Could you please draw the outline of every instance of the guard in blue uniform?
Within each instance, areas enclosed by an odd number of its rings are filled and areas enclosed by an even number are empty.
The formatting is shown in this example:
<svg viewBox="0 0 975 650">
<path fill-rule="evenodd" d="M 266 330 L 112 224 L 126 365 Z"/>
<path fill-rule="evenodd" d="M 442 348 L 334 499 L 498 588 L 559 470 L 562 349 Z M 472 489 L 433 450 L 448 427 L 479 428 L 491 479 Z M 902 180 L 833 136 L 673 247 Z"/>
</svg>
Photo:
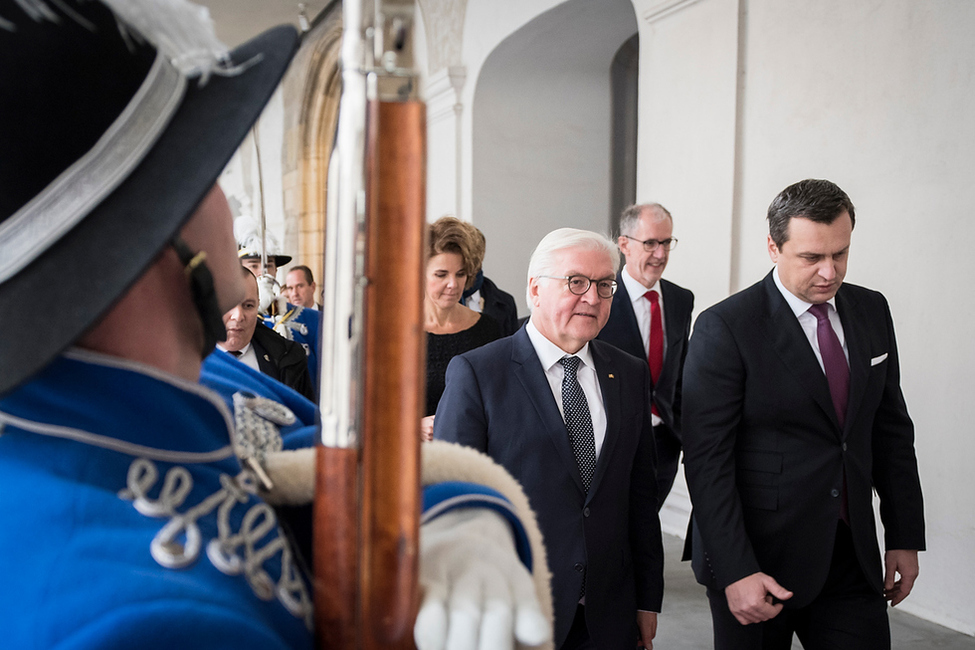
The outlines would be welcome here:
<svg viewBox="0 0 975 650">
<path fill-rule="evenodd" d="M 298 43 L 294 28 L 276 28 L 229 52 L 217 41 L 205 12 L 183 0 L 89 0 L 0 0 L 0 301 L 1 313 L 16 313 L 42 292 L 58 305 L 57 315 L 40 320 L 7 319 L 0 333 L 0 565 L 0 646 L 15 648 L 181 648 L 186 647 L 311 648 L 311 593 L 296 552 L 264 495 L 271 484 L 264 463 L 290 446 L 306 446 L 314 437 L 315 406 L 224 354 L 214 357 L 211 390 L 199 384 L 201 363 L 225 335 L 221 316 L 244 295 L 228 204 L 214 182 L 280 81 Z M 447 513 L 423 527 L 445 542 L 438 553 L 420 554 L 433 577 L 448 573 L 437 565 L 437 555 L 460 554 L 460 566 L 485 571 L 473 548 L 484 536 L 459 538 L 465 524 L 449 512 L 455 502 L 496 506 L 505 498 L 461 486 L 459 499 L 443 497 L 430 514 Z M 526 545 L 503 524 L 491 553 L 497 574 L 530 581 L 513 550 L 518 545 L 527 563 Z M 544 598 L 511 602 L 511 620 L 545 609 Z M 417 637 L 442 645 L 442 630 L 417 623 Z M 443 595 L 434 606 L 449 609 L 450 582 L 427 590 Z M 533 556 L 545 556 L 537 539 L 530 543 Z"/>
<path fill-rule="evenodd" d="M 313 385 L 316 391 L 320 381 L 316 371 L 319 367 L 318 352 L 322 315 L 320 311 L 308 309 L 282 301 L 285 305 L 279 315 L 265 315 L 264 323 L 286 338 L 300 343 L 308 356 L 308 365 Z"/>
<path fill-rule="evenodd" d="M 103 355 L 76 349 L 64 354 L 32 380 L 0 401 L 0 520 L 7 531 L 0 539 L 0 560 L 7 588 L 0 590 L 0 620 L 6 647 L 129 647 L 152 648 L 209 647 L 311 648 L 311 605 L 309 587 L 271 509 L 256 497 L 258 486 L 253 472 L 243 467 L 230 443 L 234 418 L 223 401 L 194 384 Z"/>
</svg>

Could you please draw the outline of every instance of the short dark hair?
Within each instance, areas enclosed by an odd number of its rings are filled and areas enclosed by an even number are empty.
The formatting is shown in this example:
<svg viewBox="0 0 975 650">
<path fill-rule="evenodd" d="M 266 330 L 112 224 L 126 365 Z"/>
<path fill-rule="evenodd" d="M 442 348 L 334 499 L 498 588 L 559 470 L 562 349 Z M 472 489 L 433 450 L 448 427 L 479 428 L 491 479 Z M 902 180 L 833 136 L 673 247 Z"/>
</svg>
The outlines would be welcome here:
<svg viewBox="0 0 975 650">
<path fill-rule="evenodd" d="M 309 267 L 305 265 L 298 265 L 290 268 L 288 272 L 297 271 L 302 271 L 305 277 L 305 280 L 308 285 L 310 285 L 314 283 L 313 273 Z"/>
<path fill-rule="evenodd" d="M 795 217 L 804 218 L 819 223 L 830 224 L 844 212 L 848 213 L 851 220 L 851 225 L 855 226 L 855 209 L 848 195 L 832 181 L 819 179 L 807 179 L 793 184 L 782 190 L 769 206 L 767 216 L 769 227 L 769 233 L 776 246 L 781 247 L 788 239 L 788 228 L 790 220 Z"/>
</svg>

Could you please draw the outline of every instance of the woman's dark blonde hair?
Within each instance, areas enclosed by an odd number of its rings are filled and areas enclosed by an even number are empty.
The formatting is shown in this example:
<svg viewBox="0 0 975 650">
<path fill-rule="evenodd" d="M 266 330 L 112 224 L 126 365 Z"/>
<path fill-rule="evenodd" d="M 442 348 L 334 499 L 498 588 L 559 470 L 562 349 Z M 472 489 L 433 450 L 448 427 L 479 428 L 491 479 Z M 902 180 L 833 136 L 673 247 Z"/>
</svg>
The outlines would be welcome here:
<svg viewBox="0 0 975 650">
<path fill-rule="evenodd" d="M 467 274 L 466 290 L 472 286 L 477 272 L 481 269 L 486 247 L 484 238 L 478 229 L 471 224 L 453 217 L 446 216 L 441 218 L 429 225 L 428 259 L 443 253 L 455 253 L 461 257 L 464 270 Z"/>
</svg>

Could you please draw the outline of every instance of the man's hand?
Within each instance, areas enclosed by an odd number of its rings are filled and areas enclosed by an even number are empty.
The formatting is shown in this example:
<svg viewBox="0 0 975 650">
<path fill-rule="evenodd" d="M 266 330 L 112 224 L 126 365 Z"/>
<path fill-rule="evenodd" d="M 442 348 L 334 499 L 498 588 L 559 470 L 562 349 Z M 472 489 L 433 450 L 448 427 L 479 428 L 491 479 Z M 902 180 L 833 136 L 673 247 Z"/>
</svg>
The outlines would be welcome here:
<svg viewBox="0 0 975 650">
<path fill-rule="evenodd" d="M 918 552 L 914 550 L 887 550 L 885 554 L 885 571 L 884 590 L 885 598 L 890 601 L 891 606 L 895 606 L 904 600 L 911 592 L 915 581 L 919 573 Z M 895 581 L 895 574 L 899 574 L 900 579 Z"/>
<path fill-rule="evenodd" d="M 760 571 L 739 580 L 726 587 L 725 591 L 730 611 L 742 625 L 762 622 L 773 618 L 779 614 L 784 606 L 780 603 L 774 604 L 772 599 L 786 600 L 792 597 L 793 593 L 780 586 L 772 577 Z"/>
<path fill-rule="evenodd" d="M 652 650 L 657 627 L 657 613 L 644 611 L 637 611 L 637 623 L 640 637 L 639 635 L 637 646 Z"/>
<path fill-rule="evenodd" d="M 510 526 L 499 514 L 487 509 L 467 508 L 446 513 L 421 527 L 420 583 L 425 595 L 413 631 L 418 650 L 511 650 L 516 640 L 527 645 L 538 645 L 551 638 L 551 626 L 541 612 L 531 576 L 517 555 Z"/>
<path fill-rule="evenodd" d="M 427 442 L 433 440 L 433 429 L 435 416 L 433 415 L 422 417 L 420 423 L 420 434 L 421 440 Z"/>
</svg>

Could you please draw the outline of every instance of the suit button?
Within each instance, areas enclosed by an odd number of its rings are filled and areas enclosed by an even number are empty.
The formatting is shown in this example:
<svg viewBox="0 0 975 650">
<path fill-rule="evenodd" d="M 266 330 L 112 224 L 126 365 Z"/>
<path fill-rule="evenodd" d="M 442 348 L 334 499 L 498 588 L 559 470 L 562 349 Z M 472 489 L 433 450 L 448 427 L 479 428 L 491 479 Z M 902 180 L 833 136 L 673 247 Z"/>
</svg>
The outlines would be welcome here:
<svg viewBox="0 0 975 650">
<path fill-rule="evenodd" d="M 590 515 L 590 510 L 587 506 L 583 511 L 584 517 L 589 517 Z"/>
<path fill-rule="evenodd" d="M 842 443 L 842 451 L 846 452 L 847 450 L 847 445 L 844 441 L 844 443 Z"/>
<path fill-rule="evenodd" d="M 578 563 L 574 564 L 574 569 L 578 572 L 582 573 L 584 569 L 584 565 L 581 563 Z"/>
<path fill-rule="evenodd" d="M 840 493 L 840 491 L 839 490 L 834 488 L 834 489 L 831 490 L 831 495 L 834 497 L 838 497 Z"/>
</svg>

